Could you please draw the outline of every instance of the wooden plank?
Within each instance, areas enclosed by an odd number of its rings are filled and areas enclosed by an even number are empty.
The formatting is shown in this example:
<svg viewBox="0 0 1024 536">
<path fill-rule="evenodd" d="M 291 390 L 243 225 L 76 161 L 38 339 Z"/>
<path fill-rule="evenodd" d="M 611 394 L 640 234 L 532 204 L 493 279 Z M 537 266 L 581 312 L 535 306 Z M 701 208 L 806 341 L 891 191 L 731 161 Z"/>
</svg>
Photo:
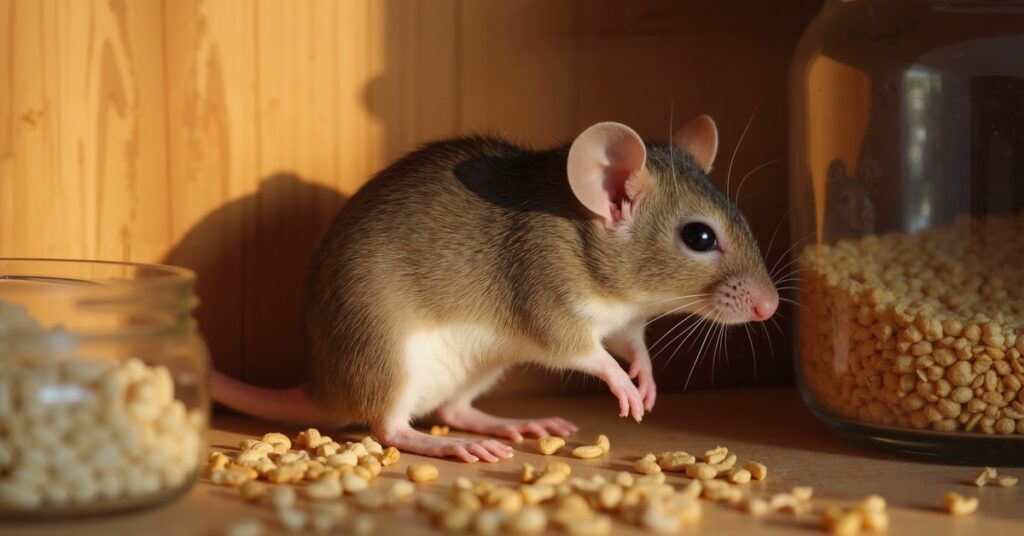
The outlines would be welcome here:
<svg viewBox="0 0 1024 536">
<path fill-rule="evenodd" d="M 187 0 L 165 3 L 163 27 L 167 80 L 169 178 L 167 198 L 170 209 L 170 225 L 175 244 L 163 261 L 193 269 L 199 274 L 196 291 L 201 303 L 195 314 L 217 369 L 240 376 L 243 364 L 242 325 L 246 310 L 243 292 L 243 213 L 255 202 L 257 158 L 256 102 L 255 15 L 248 2 Z"/>
<path fill-rule="evenodd" d="M 296 10 L 294 2 L 269 0 L 256 3 L 257 101 L 258 156 L 254 180 L 259 182 L 258 192 L 243 212 L 244 247 L 242 270 L 245 316 L 242 330 L 245 380 L 268 385 L 290 385 L 300 381 L 305 371 L 305 353 L 303 349 L 301 300 L 308 263 L 319 237 L 344 199 L 334 189 L 360 183 L 370 170 L 348 169 L 350 176 L 338 176 L 342 160 L 337 151 L 351 140 L 364 140 L 369 132 L 365 121 L 347 123 L 353 129 L 342 132 L 340 116 L 365 114 L 352 102 L 341 98 L 368 79 L 367 64 L 340 65 L 338 51 L 351 47 L 374 53 L 375 32 L 363 27 L 376 7 L 371 3 L 308 2 Z M 373 135 L 362 145 L 356 150 L 364 152 L 377 141 Z"/>
<path fill-rule="evenodd" d="M 0 250 L 3 255 L 78 257 L 153 261 L 168 242 L 166 187 L 165 120 L 162 51 L 159 39 L 161 17 L 159 0 L 135 2 L 11 2 L 2 7 L 9 31 L 3 61 L 7 88 L 2 92 L 5 139 L 0 175 L 9 209 L 0 214 L 0 227 L 7 229 Z"/>
<path fill-rule="evenodd" d="M 503 134 L 513 140 L 542 147 L 564 142 L 575 133 L 571 120 L 576 108 L 576 37 L 574 33 L 576 5 L 569 2 L 549 2 L 542 0 L 502 0 L 483 2 L 464 2 L 460 3 L 458 35 L 459 89 L 459 129 L 463 132 L 491 132 Z"/>
</svg>

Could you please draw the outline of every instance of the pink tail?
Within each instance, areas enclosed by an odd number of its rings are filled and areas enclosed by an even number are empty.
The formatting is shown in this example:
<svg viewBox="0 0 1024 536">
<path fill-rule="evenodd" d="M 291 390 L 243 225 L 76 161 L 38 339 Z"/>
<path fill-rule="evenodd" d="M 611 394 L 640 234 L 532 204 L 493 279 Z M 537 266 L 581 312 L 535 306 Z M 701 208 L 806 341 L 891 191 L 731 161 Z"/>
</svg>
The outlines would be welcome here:
<svg viewBox="0 0 1024 536">
<path fill-rule="evenodd" d="M 253 386 L 237 380 L 217 371 L 212 372 L 212 394 L 214 400 L 234 410 L 266 420 L 305 425 L 321 425 L 325 424 L 344 425 L 337 422 L 331 423 L 329 417 L 310 399 L 301 386 L 287 389 L 272 389 Z"/>
</svg>

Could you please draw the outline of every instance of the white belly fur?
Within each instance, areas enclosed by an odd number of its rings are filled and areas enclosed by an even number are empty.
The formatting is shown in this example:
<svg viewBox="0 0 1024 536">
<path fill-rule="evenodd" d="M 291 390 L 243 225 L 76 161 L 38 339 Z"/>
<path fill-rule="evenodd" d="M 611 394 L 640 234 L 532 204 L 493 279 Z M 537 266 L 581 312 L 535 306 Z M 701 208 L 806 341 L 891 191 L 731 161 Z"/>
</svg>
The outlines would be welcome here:
<svg viewBox="0 0 1024 536">
<path fill-rule="evenodd" d="M 412 331 L 406 339 L 404 358 L 406 380 L 397 402 L 390 415 L 390 421 L 405 421 L 428 414 L 444 403 L 463 394 L 491 378 L 510 364 L 533 361 L 550 363 L 546 351 L 528 339 L 507 334 L 479 325 L 448 325 Z M 594 340 L 601 341 L 607 336 L 627 327 L 641 319 L 642 311 L 634 306 L 595 300 L 581 302 L 576 312 L 593 323 Z"/>
<path fill-rule="evenodd" d="M 474 325 L 450 325 L 428 329 L 417 329 L 407 337 L 405 347 L 405 367 L 406 381 L 398 401 L 392 413 L 392 420 L 406 420 L 424 415 L 434 410 L 443 403 L 464 393 L 478 384 L 491 378 L 502 369 L 513 363 L 544 359 L 544 350 L 526 339 L 498 333 L 490 329 Z"/>
</svg>

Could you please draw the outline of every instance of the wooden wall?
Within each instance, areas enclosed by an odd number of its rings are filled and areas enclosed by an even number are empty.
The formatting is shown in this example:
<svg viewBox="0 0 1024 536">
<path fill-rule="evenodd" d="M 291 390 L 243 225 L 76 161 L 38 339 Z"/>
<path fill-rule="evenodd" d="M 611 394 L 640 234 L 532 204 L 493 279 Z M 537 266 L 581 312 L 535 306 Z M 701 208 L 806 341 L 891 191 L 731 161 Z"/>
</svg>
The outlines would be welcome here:
<svg viewBox="0 0 1024 536">
<path fill-rule="evenodd" d="M 425 140 L 474 131 L 497 132 L 537 147 L 567 141 L 588 123 L 619 119 L 649 138 L 668 138 L 669 127 L 705 111 L 718 120 L 723 149 L 713 178 L 724 183 L 730 157 L 747 121 L 756 113 L 732 167 L 732 192 L 743 175 L 760 164 L 785 157 L 785 73 L 799 34 L 816 7 L 811 0 L 710 1 L 464 0 L 109 0 L 0 0 L 0 256 L 72 257 L 174 263 L 197 269 L 202 307 L 196 312 L 218 368 L 262 385 L 284 385 L 298 382 L 303 360 L 297 299 L 308 257 L 326 223 L 345 200 L 370 174 Z M 785 338 L 776 331 L 773 351 L 758 337 L 756 376 L 744 333 L 737 331 L 726 373 L 720 362 L 714 385 L 785 379 L 789 368 Z M 744 185 L 740 202 L 765 245 L 785 211 L 785 164 L 767 166 Z M 580 383 L 532 373 L 512 375 L 503 392 L 579 387 Z M 683 349 L 658 376 L 663 387 L 682 386 L 694 354 Z M 785 226 L 768 255 L 774 261 L 785 249 Z M 694 384 L 709 383 L 710 362 L 700 365 Z"/>
</svg>

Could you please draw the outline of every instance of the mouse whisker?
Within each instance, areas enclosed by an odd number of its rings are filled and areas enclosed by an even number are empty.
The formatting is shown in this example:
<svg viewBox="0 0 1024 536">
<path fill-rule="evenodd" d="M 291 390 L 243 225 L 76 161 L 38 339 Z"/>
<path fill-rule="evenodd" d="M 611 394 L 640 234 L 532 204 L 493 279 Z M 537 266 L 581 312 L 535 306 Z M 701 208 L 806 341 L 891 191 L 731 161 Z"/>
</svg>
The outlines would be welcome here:
<svg viewBox="0 0 1024 536">
<path fill-rule="evenodd" d="M 701 293 L 697 294 L 683 296 L 673 297 L 655 301 L 645 304 L 649 306 L 663 303 L 676 300 L 707 296 L 710 294 L 705 293 Z"/>
<path fill-rule="evenodd" d="M 730 364 L 728 346 L 728 341 L 729 325 L 723 324 L 722 325 L 723 355 L 725 359 L 726 365 Z"/>
<path fill-rule="evenodd" d="M 798 257 L 793 257 L 783 265 L 773 270 L 772 277 L 777 277 L 782 275 L 776 272 L 783 272 L 790 268 L 797 262 L 801 259 Z"/>
<path fill-rule="evenodd" d="M 676 341 L 683 336 L 683 340 L 673 353 L 669 355 L 665 362 L 666 368 L 672 359 L 679 350 L 679 349 L 694 333 L 698 333 L 700 328 L 705 322 L 705 318 L 701 318 L 685 329 L 671 340 L 666 343 L 663 347 L 658 350 L 653 358 L 658 356 L 671 346 Z"/>
<path fill-rule="evenodd" d="M 720 330 L 720 326 L 715 325 L 712 329 L 712 342 L 708 348 L 708 355 L 711 362 L 711 374 L 710 381 L 712 388 L 714 385 L 715 370 L 718 354 L 718 346 L 721 340 L 719 336 Z"/>
<path fill-rule="evenodd" d="M 801 282 L 805 282 L 806 280 L 800 277 L 795 277 L 795 271 L 791 271 L 787 274 L 783 274 L 786 276 L 784 279 L 776 280 L 776 284 L 780 284 L 785 283 L 796 281 Z"/>
<path fill-rule="evenodd" d="M 769 244 L 764 253 L 766 257 L 770 252 L 782 224 L 788 216 L 789 210 L 785 211 L 776 225 L 771 237 Z"/>
<path fill-rule="evenodd" d="M 670 315 L 683 308 L 697 304 L 706 301 L 706 300 L 702 298 L 679 306 L 672 309 L 655 317 L 648 321 L 644 325 L 646 326 L 666 316 Z"/>
<path fill-rule="evenodd" d="M 796 306 L 806 309 L 806 308 L 803 304 L 796 301 L 788 298 L 780 297 L 779 300 L 786 303 L 789 303 Z"/>
<path fill-rule="evenodd" d="M 724 357 L 725 363 L 729 364 L 727 341 L 728 324 L 719 324 L 716 328 L 716 333 L 717 339 L 712 357 L 712 385 L 714 382 L 714 365 L 720 357 Z"/>
<path fill-rule="evenodd" d="M 779 331 L 780 335 L 785 336 L 785 333 L 783 329 L 779 323 L 775 320 L 779 315 L 780 317 L 779 313 L 776 313 L 772 318 L 772 322 L 776 329 Z"/>
<path fill-rule="evenodd" d="M 804 237 L 796 241 L 785 251 L 779 257 L 768 274 L 775 274 L 779 264 L 783 261 L 792 250 L 802 242 L 807 239 L 813 237 L 815 233 L 812 232 Z M 790 261 L 786 266 L 788 266 L 795 261 Z M 799 259 L 797 257 L 793 259 Z"/>
<path fill-rule="evenodd" d="M 771 335 L 766 326 L 764 322 L 760 322 L 760 324 L 769 348 L 772 361 L 775 359 L 774 352 L 774 347 L 773 343 L 771 339 Z"/>
<path fill-rule="evenodd" d="M 659 338 L 654 345 L 651 345 L 651 350 L 656 350 L 652 355 L 652 360 L 662 353 L 664 350 L 680 337 L 684 336 L 689 331 L 693 329 L 693 325 L 684 329 L 660 348 L 656 348 L 659 343 L 660 343 L 677 329 L 685 324 L 686 320 L 695 313 L 693 313 L 682 318 L 669 330 Z"/>
<path fill-rule="evenodd" d="M 713 329 L 709 324 L 706 334 L 703 339 L 699 350 L 688 375 L 686 381 L 684 385 L 684 391 L 687 389 L 693 373 L 699 361 L 701 361 L 704 352 L 706 347 L 706 344 L 710 336 Z"/>
<path fill-rule="evenodd" d="M 685 336 L 676 347 L 672 354 L 671 353 L 666 361 L 666 366 L 678 353 L 682 346 L 689 340 L 692 335 L 697 334 L 697 338 L 699 338 L 699 334 L 702 327 L 709 324 L 711 322 L 709 317 L 701 316 L 693 325 L 675 338 L 667 343 L 659 352 L 659 353 L 670 346 L 683 335 Z"/>
<path fill-rule="evenodd" d="M 757 382 L 757 363 L 755 346 L 754 346 L 749 325 L 749 323 L 745 323 L 743 326 L 750 346 L 752 359 L 752 363 L 754 375 L 754 381 Z"/>
<path fill-rule="evenodd" d="M 760 105 L 756 106 L 748 120 L 744 129 L 734 148 L 734 151 L 730 159 L 727 170 L 726 187 L 726 197 L 730 197 L 730 183 L 731 173 L 735 158 L 738 154 L 738 150 L 750 127 Z"/>
<path fill-rule="evenodd" d="M 766 162 L 754 168 L 743 177 L 740 182 L 736 191 L 735 199 L 735 203 L 738 207 L 739 205 L 740 192 L 746 180 L 755 173 L 761 169 L 770 165 L 784 161 L 782 157 Z"/>
</svg>

